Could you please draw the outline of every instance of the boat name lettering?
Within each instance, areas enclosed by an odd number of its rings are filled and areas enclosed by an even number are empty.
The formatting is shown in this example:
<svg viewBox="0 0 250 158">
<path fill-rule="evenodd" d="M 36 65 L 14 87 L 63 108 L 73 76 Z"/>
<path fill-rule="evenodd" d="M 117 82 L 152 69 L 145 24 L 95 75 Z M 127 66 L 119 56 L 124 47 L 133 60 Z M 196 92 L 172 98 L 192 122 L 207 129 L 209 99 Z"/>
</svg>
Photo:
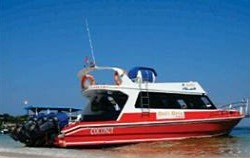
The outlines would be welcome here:
<svg viewBox="0 0 250 158">
<path fill-rule="evenodd" d="M 185 118 L 185 113 L 182 111 L 166 111 L 162 112 L 157 112 L 157 119 L 172 119 L 181 118 Z"/>
<path fill-rule="evenodd" d="M 113 129 L 115 128 L 111 127 L 104 127 L 102 128 L 90 128 L 90 134 L 93 135 L 110 134 L 114 133 L 113 132 Z"/>
</svg>

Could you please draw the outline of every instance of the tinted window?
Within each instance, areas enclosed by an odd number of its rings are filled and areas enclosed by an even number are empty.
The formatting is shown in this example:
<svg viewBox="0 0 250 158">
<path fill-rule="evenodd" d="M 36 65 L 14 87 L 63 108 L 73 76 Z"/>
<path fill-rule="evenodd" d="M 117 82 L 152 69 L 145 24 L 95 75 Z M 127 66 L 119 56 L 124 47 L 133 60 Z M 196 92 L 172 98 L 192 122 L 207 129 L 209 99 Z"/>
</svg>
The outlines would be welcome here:
<svg viewBox="0 0 250 158">
<path fill-rule="evenodd" d="M 91 109 L 93 112 L 102 111 L 121 111 L 123 108 L 128 98 L 129 97 L 125 94 L 121 92 L 117 91 L 100 91 L 100 92 L 96 94 L 96 96 L 92 99 L 91 104 Z"/>
<path fill-rule="evenodd" d="M 117 120 L 117 119 L 121 112 L 128 98 L 129 97 L 125 94 L 121 92 L 117 91 L 98 91 L 91 96 L 94 96 L 90 98 L 91 100 L 89 105 L 91 109 L 92 114 L 85 114 L 83 117 L 83 121 L 102 121 Z"/>
<path fill-rule="evenodd" d="M 188 108 L 187 103 L 182 99 L 177 99 L 177 101 L 181 108 L 184 109 Z"/>
<path fill-rule="evenodd" d="M 208 97 L 203 95 L 195 95 L 175 94 L 157 93 L 149 92 L 140 92 L 139 96 L 137 99 L 135 107 L 138 108 L 144 108 L 163 109 L 215 109 L 215 107 Z M 145 96 L 149 96 L 146 98 L 148 98 L 149 106 L 145 104 Z M 144 97 L 142 100 L 141 97 Z"/>
</svg>

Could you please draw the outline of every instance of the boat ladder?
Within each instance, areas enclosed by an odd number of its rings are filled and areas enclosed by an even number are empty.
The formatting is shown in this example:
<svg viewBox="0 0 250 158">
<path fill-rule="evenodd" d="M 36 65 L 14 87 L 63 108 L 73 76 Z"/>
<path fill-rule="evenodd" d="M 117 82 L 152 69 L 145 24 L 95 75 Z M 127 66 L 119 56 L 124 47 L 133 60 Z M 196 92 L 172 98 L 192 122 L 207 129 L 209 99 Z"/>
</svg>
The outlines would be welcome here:
<svg viewBox="0 0 250 158">
<path fill-rule="evenodd" d="M 142 78 L 139 77 L 138 80 L 140 92 L 140 104 L 142 112 L 142 116 L 149 116 L 150 114 L 150 98 L 148 90 L 148 83 L 146 80 L 145 83 L 142 79 Z M 143 89 L 142 84 L 146 85 L 145 86 Z"/>
</svg>

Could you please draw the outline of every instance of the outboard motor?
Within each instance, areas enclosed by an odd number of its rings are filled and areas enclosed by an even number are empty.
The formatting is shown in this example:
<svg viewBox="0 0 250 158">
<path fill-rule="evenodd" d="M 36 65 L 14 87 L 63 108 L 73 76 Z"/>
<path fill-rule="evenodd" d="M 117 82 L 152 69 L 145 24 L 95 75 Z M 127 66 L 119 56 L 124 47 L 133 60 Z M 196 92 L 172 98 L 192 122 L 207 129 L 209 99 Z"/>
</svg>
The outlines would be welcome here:
<svg viewBox="0 0 250 158">
<path fill-rule="evenodd" d="M 56 113 L 52 113 L 45 115 L 46 114 L 41 114 L 32 117 L 24 123 L 20 125 L 17 125 L 12 131 L 10 135 L 14 140 L 19 141 L 27 145 L 28 146 L 36 147 L 41 146 L 52 146 L 55 138 L 60 132 L 61 129 L 69 123 L 69 118 L 66 113 L 60 112 Z"/>
</svg>

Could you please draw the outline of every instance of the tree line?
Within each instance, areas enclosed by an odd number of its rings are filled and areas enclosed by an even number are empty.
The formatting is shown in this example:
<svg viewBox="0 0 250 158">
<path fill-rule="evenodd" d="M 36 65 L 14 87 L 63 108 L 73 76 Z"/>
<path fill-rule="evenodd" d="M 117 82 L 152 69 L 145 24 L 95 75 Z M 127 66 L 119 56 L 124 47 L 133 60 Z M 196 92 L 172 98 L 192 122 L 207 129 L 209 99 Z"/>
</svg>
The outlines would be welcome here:
<svg viewBox="0 0 250 158">
<path fill-rule="evenodd" d="M 7 113 L 3 113 L 5 114 L 0 114 L 0 129 L 5 128 L 3 127 L 9 124 L 18 124 L 24 122 L 26 119 L 27 121 L 27 115 L 13 116 Z"/>
</svg>

